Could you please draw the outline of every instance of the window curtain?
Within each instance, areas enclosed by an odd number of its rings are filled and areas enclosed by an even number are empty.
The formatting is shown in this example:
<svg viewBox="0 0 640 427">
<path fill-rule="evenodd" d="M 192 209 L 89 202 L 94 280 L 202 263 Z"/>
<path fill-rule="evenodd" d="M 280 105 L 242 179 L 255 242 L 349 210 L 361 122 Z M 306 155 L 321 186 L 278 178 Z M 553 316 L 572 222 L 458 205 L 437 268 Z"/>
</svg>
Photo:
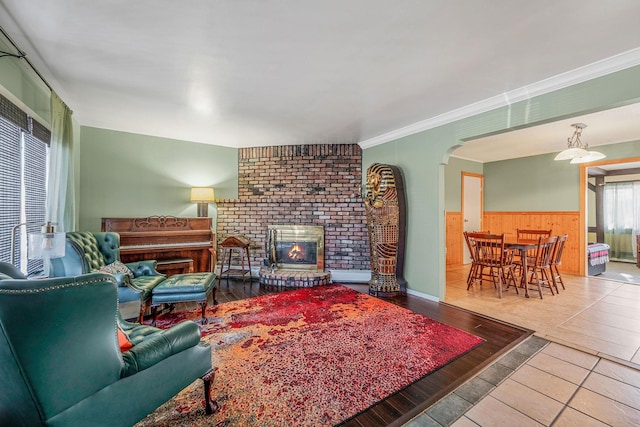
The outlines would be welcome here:
<svg viewBox="0 0 640 427">
<path fill-rule="evenodd" d="M 73 163 L 73 143 L 72 112 L 53 90 L 51 96 L 51 111 L 52 115 L 50 156 L 48 180 L 47 201 L 47 220 L 57 224 L 56 231 L 72 231 L 76 230 L 75 205 L 75 193 Z"/>
<path fill-rule="evenodd" d="M 605 243 L 610 244 L 610 258 L 615 260 L 626 261 L 635 261 L 637 254 L 637 246 L 636 237 L 640 232 L 640 182 L 622 182 L 618 183 L 607 183 L 605 186 L 604 196 L 605 218 Z"/>
</svg>

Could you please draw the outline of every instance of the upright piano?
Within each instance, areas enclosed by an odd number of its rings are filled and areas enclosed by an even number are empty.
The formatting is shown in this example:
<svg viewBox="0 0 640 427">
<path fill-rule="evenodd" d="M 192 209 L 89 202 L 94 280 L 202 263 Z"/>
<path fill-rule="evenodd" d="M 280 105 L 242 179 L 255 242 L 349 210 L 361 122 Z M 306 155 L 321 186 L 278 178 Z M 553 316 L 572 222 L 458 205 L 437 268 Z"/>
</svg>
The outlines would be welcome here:
<svg viewBox="0 0 640 427">
<path fill-rule="evenodd" d="M 170 216 L 152 216 L 141 218 L 102 218 L 102 231 L 118 232 L 120 236 L 120 254 L 122 263 L 146 260 L 158 260 L 158 271 L 169 276 L 173 274 L 195 272 L 207 272 L 212 271 L 216 264 L 216 245 L 215 235 L 212 229 L 212 219 L 204 217 L 192 218 L 182 218 Z"/>
</svg>

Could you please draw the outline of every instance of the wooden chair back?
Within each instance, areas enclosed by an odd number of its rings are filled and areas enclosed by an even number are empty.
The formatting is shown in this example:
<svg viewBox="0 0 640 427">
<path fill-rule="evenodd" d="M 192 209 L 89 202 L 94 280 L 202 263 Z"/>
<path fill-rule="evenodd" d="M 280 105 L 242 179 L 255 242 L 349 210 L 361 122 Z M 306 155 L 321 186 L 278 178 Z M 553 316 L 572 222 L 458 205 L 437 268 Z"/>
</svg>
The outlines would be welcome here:
<svg viewBox="0 0 640 427">
<path fill-rule="evenodd" d="M 568 234 L 564 234 L 564 235 L 557 236 L 557 240 L 555 245 L 554 252 L 552 258 L 552 264 L 557 266 L 561 265 L 561 263 L 562 255 L 565 243 L 568 238 Z"/>
<path fill-rule="evenodd" d="M 517 229 L 517 242 L 538 242 L 539 238 L 543 237 L 544 238 L 550 237 L 552 230 L 527 229 Z"/>
<path fill-rule="evenodd" d="M 541 268 L 549 268 L 552 262 L 555 247 L 558 236 L 553 236 L 549 237 L 539 237 L 535 260 L 534 263 L 534 267 Z"/>
<path fill-rule="evenodd" d="M 496 235 L 498 234 L 476 233 L 468 233 L 469 239 L 473 242 L 476 253 L 477 262 L 482 265 L 496 267 L 502 267 L 505 262 L 504 239 L 504 234 Z"/>
</svg>

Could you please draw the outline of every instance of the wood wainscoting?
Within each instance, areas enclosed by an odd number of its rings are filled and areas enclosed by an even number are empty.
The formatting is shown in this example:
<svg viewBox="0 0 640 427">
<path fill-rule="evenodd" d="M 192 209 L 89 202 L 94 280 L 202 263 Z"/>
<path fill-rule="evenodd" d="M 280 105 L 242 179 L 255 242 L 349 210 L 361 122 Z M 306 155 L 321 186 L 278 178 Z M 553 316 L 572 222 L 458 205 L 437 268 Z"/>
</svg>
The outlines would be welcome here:
<svg viewBox="0 0 640 427">
<path fill-rule="evenodd" d="M 464 240 L 463 235 L 462 212 L 446 212 L 446 265 L 461 265 L 463 262 L 463 246 Z"/>
<path fill-rule="evenodd" d="M 580 264 L 581 260 L 580 253 L 581 242 L 580 211 L 560 211 L 558 212 L 484 212 L 482 228 L 496 234 L 505 233 L 506 240 L 516 240 L 516 229 L 551 229 L 553 235 L 569 234 L 569 237 L 564 248 L 561 271 L 570 274 L 577 275 L 581 274 Z M 447 247 L 446 260 L 446 265 L 456 265 L 462 263 L 462 254 L 464 239 L 463 234 L 461 212 L 446 212 L 446 243 Z"/>
</svg>

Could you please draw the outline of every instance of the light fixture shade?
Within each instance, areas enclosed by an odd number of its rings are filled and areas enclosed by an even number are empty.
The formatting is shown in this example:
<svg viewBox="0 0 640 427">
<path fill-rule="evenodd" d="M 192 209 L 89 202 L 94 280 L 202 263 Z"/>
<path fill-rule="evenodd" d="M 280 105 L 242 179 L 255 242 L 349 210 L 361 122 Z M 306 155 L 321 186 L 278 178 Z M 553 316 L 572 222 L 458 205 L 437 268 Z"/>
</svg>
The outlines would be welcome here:
<svg viewBox="0 0 640 427">
<path fill-rule="evenodd" d="M 191 195 L 190 200 L 191 202 L 202 203 L 213 202 L 215 201 L 214 196 L 214 189 L 211 187 L 193 187 L 191 190 Z"/>
<path fill-rule="evenodd" d="M 559 153 L 553 160 L 567 160 L 584 157 L 588 156 L 589 152 L 587 150 L 580 148 L 568 148 Z"/>
<path fill-rule="evenodd" d="M 59 258 L 65 255 L 65 232 L 42 232 L 40 233 L 30 233 L 28 236 L 28 259 L 46 259 Z"/>
<path fill-rule="evenodd" d="M 582 130 L 588 126 L 583 123 L 575 123 L 570 126 L 575 128 L 573 135 L 567 139 L 568 144 L 566 149 L 559 153 L 553 160 L 571 160 L 570 164 L 584 163 L 602 159 L 606 157 L 605 155 L 599 152 L 587 151 L 588 145 L 581 141 Z"/>
<path fill-rule="evenodd" d="M 585 163 L 603 159 L 607 156 L 602 153 L 593 151 L 589 151 L 587 156 L 573 158 L 570 163 L 573 164 Z"/>
</svg>

